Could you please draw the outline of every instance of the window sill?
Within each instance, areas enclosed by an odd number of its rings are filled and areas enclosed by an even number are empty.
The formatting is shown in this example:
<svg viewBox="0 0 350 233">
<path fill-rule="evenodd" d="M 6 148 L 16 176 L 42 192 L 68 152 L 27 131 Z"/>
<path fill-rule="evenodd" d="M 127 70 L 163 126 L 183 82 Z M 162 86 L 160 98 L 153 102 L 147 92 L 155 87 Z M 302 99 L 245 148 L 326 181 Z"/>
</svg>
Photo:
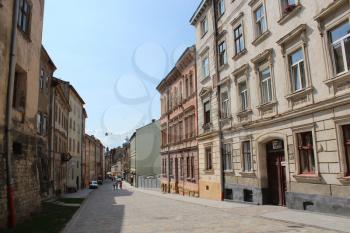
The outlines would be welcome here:
<svg viewBox="0 0 350 233">
<path fill-rule="evenodd" d="M 304 183 L 308 183 L 319 184 L 323 183 L 321 177 L 315 174 L 300 174 L 298 175 L 294 175 L 293 177 L 295 178 L 297 182 Z"/>
<path fill-rule="evenodd" d="M 272 100 L 272 101 L 258 105 L 257 108 L 257 109 L 262 110 L 264 110 L 275 106 L 276 104 L 277 106 L 277 102 L 276 100 Z"/>
<path fill-rule="evenodd" d="M 22 31 L 18 26 L 17 29 L 23 37 L 23 38 L 29 42 L 29 43 L 32 42 L 30 35 L 30 32 L 26 32 Z"/>
<path fill-rule="evenodd" d="M 272 33 L 268 30 L 266 31 L 262 34 L 257 37 L 252 43 L 252 45 L 256 46 L 262 42 L 264 40 L 268 38 L 271 34 Z"/>
<path fill-rule="evenodd" d="M 256 176 L 255 172 L 241 172 L 239 173 L 242 177 L 249 178 L 256 178 Z"/>
<path fill-rule="evenodd" d="M 224 170 L 224 173 L 228 175 L 233 175 L 234 174 L 233 170 Z"/>
<path fill-rule="evenodd" d="M 350 71 L 346 72 L 342 74 L 340 74 L 336 76 L 325 81 L 324 82 L 325 84 L 330 86 L 331 85 L 335 85 L 333 84 L 345 81 L 350 80 Z"/>
<path fill-rule="evenodd" d="M 245 55 L 247 53 L 247 49 L 244 48 L 243 50 L 232 57 L 233 60 L 236 61 L 241 57 Z"/>
<path fill-rule="evenodd" d="M 228 68 L 229 67 L 227 63 L 226 64 L 220 65 L 218 71 L 219 69 L 219 73 L 220 72 Z"/>
<path fill-rule="evenodd" d="M 212 169 L 210 170 L 204 170 L 205 175 L 213 175 L 214 174 L 214 170 Z"/>
<path fill-rule="evenodd" d="M 292 18 L 301 10 L 302 6 L 303 5 L 299 4 L 297 5 L 296 5 L 294 9 L 287 13 L 283 13 L 283 16 L 276 22 L 281 25 L 282 25 L 288 21 L 288 20 Z"/>
<path fill-rule="evenodd" d="M 300 97 L 305 96 L 312 92 L 313 88 L 312 87 L 308 87 L 299 91 L 297 91 L 286 96 L 287 99 L 290 100 L 295 99 Z"/>
<path fill-rule="evenodd" d="M 248 110 L 241 111 L 237 113 L 238 118 L 239 117 L 243 117 L 248 115 L 252 113 L 252 109 L 246 109 Z"/>
<path fill-rule="evenodd" d="M 210 80 L 210 75 L 204 78 L 200 81 L 202 85 L 206 83 Z"/>
<path fill-rule="evenodd" d="M 339 182 L 344 185 L 350 185 L 350 176 L 346 176 L 338 178 Z"/>
</svg>

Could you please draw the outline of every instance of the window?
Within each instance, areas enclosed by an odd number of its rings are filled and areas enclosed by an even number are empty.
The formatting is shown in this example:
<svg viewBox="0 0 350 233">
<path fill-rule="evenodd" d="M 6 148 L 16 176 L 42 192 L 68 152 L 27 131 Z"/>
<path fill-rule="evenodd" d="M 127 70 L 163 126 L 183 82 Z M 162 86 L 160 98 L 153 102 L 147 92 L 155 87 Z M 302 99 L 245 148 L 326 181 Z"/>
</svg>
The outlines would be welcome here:
<svg viewBox="0 0 350 233">
<path fill-rule="evenodd" d="M 243 29 L 242 24 L 239 24 L 234 30 L 234 37 L 235 49 L 235 53 L 236 55 L 240 53 L 244 50 L 245 47 L 243 33 Z"/>
<path fill-rule="evenodd" d="M 221 109 L 222 107 L 221 117 L 224 119 L 229 117 L 229 101 L 228 92 L 226 91 L 221 94 Z"/>
<path fill-rule="evenodd" d="M 304 63 L 304 57 L 302 49 L 300 49 L 290 55 L 289 57 L 290 69 L 290 73 L 292 84 L 292 91 L 294 92 L 299 91 L 305 88 L 306 86 L 306 81 Z"/>
<path fill-rule="evenodd" d="M 223 157 L 223 165 L 224 171 L 228 171 L 232 170 L 232 161 L 231 148 L 231 144 L 224 144 L 222 149 Z"/>
<path fill-rule="evenodd" d="M 271 77 L 270 68 L 268 67 L 259 72 L 260 74 L 261 84 L 261 99 L 263 104 L 268 103 L 272 101 L 272 81 Z"/>
<path fill-rule="evenodd" d="M 169 170 L 169 175 L 172 176 L 173 176 L 173 159 L 170 159 L 169 162 L 169 167 L 170 165 Z"/>
<path fill-rule="evenodd" d="M 205 124 L 209 124 L 211 121 L 211 111 L 210 102 L 208 101 L 204 103 L 204 122 Z"/>
<path fill-rule="evenodd" d="M 242 142 L 242 146 L 243 162 L 243 170 L 244 172 L 248 172 L 252 171 L 252 163 L 251 148 L 250 141 L 245 141 L 247 142 Z"/>
<path fill-rule="evenodd" d="M 206 16 L 201 22 L 201 31 L 203 37 L 208 31 L 208 22 Z"/>
<path fill-rule="evenodd" d="M 44 88 L 45 79 L 44 74 L 44 70 L 42 69 L 41 68 L 39 82 L 39 86 L 41 90 Z"/>
<path fill-rule="evenodd" d="M 29 5 L 27 0 L 20 0 L 19 10 L 18 19 L 18 26 L 20 30 L 26 33 L 29 33 L 30 14 L 31 10 L 31 6 Z"/>
<path fill-rule="evenodd" d="M 346 175 L 350 176 L 350 125 L 344 125 L 343 128 L 343 132 L 344 140 L 346 163 L 347 173 Z"/>
<path fill-rule="evenodd" d="M 240 83 L 239 84 L 239 90 L 241 102 L 241 109 L 242 111 L 246 111 L 248 108 L 248 94 L 247 85 L 245 81 Z"/>
<path fill-rule="evenodd" d="M 184 174 L 183 163 L 183 159 L 181 156 L 180 161 L 180 177 L 182 180 L 184 176 L 183 172 Z"/>
<path fill-rule="evenodd" d="M 189 92 L 190 96 L 194 91 L 193 86 L 193 78 L 192 73 L 189 78 L 189 82 L 190 86 L 189 85 L 190 89 L 189 87 Z"/>
<path fill-rule="evenodd" d="M 194 157 L 191 157 L 190 161 L 191 159 L 191 178 L 194 179 Z"/>
<path fill-rule="evenodd" d="M 15 109 L 19 111 L 24 112 L 26 105 L 26 89 L 27 85 L 26 78 L 26 74 L 18 72 L 16 72 L 15 75 L 14 85 L 13 100 L 13 106 Z"/>
<path fill-rule="evenodd" d="M 207 55 L 202 61 L 202 72 L 203 78 L 205 78 L 209 77 L 210 73 L 209 72 L 209 58 Z"/>
<path fill-rule="evenodd" d="M 179 123 L 179 141 L 181 142 L 182 141 L 183 131 L 183 123 L 181 120 Z"/>
<path fill-rule="evenodd" d="M 41 114 L 39 113 L 37 113 L 37 133 L 40 134 L 41 132 L 41 120 L 42 122 L 41 118 Z"/>
<path fill-rule="evenodd" d="M 226 45 L 225 41 L 224 41 L 220 43 L 218 47 L 219 53 L 219 65 L 222 66 L 226 64 L 227 64 L 227 58 L 226 49 Z"/>
<path fill-rule="evenodd" d="M 258 37 L 263 34 L 263 33 L 267 31 L 267 25 L 265 13 L 265 9 L 264 5 L 262 5 L 256 9 L 254 13 L 255 15 L 256 34 L 256 37 Z"/>
<path fill-rule="evenodd" d="M 331 30 L 330 29 L 329 35 L 332 53 L 334 72 L 337 75 L 350 70 L 350 23 L 347 21 L 339 25 Z"/>
<path fill-rule="evenodd" d="M 205 169 L 207 170 L 211 170 L 213 169 L 212 164 L 212 151 L 211 147 L 209 147 L 205 149 Z"/>
<path fill-rule="evenodd" d="M 225 13 L 225 7 L 224 0 L 218 0 L 217 5 L 217 7 L 218 15 L 221 16 Z"/>
<path fill-rule="evenodd" d="M 298 147 L 299 158 L 300 172 L 302 174 L 311 174 L 315 173 L 315 162 L 313 146 L 312 132 L 310 131 L 310 132 L 297 133 Z"/>
<path fill-rule="evenodd" d="M 187 175 L 186 173 L 188 179 L 189 177 L 190 179 L 191 170 L 190 172 L 191 168 L 191 166 L 190 162 L 191 164 L 190 157 L 187 157 L 186 159 L 186 163 L 187 167 L 186 165 L 187 171 Z"/>
</svg>

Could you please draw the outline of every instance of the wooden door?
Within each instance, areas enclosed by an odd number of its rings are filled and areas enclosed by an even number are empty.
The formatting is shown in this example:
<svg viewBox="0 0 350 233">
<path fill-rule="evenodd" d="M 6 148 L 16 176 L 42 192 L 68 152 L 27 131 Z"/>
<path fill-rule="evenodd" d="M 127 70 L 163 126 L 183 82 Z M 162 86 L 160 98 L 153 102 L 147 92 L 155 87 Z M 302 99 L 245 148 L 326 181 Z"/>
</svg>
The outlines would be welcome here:
<svg viewBox="0 0 350 233">
<path fill-rule="evenodd" d="M 284 152 L 282 151 L 280 152 L 271 152 L 267 154 L 267 161 L 268 177 L 268 181 L 269 187 L 268 185 L 269 200 L 270 204 L 284 206 L 286 205 L 285 195 L 286 189 L 286 180 L 285 167 L 281 165 L 284 160 Z"/>
</svg>

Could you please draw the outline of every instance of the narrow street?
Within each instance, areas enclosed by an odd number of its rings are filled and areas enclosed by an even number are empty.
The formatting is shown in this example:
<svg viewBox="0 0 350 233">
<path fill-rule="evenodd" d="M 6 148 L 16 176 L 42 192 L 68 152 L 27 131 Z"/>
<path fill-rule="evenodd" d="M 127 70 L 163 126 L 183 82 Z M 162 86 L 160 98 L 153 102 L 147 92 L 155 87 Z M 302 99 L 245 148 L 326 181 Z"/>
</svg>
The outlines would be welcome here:
<svg viewBox="0 0 350 233">
<path fill-rule="evenodd" d="M 285 210 L 284 208 L 271 206 L 264 206 L 246 205 L 222 202 L 213 202 L 200 199 L 193 199 L 193 204 L 191 198 L 188 198 L 184 201 L 178 198 L 172 200 L 171 195 L 158 194 L 153 191 L 136 190 L 129 187 L 123 190 L 112 190 L 111 182 L 102 186 L 97 190 L 92 192 L 86 201 L 76 215 L 67 226 L 63 233 L 154 233 L 173 233 L 186 232 L 197 233 L 210 232 L 210 233 L 255 232 L 335 232 L 312 227 L 280 221 L 271 220 L 261 217 L 262 215 Z"/>
</svg>

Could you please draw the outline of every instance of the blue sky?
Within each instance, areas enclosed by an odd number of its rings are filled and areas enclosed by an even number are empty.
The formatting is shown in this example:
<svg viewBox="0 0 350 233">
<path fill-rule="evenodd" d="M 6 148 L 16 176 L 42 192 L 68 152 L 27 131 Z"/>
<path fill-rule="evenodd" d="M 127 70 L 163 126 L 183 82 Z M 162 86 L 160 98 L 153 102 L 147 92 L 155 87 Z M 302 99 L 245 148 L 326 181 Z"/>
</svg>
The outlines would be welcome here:
<svg viewBox="0 0 350 233">
<path fill-rule="evenodd" d="M 189 20 L 198 5 L 200 0 L 87 0 L 46 0 L 43 39 L 43 44 L 58 68 L 54 76 L 71 82 L 85 101 L 88 114 L 86 132 L 97 136 L 109 147 L 118 146 L 126 136 L 130 136 L 135 129 L 150 122 L 152 118 L 158 119 L 160 114 L 159 96 L 155 88 L 162 78 L 167 74 L 186 47 L 194 44 L 195 40 L 194 28 L 189 24 Z M 104 136 L 107 131 L 108 136 Z"/>
</svg>

